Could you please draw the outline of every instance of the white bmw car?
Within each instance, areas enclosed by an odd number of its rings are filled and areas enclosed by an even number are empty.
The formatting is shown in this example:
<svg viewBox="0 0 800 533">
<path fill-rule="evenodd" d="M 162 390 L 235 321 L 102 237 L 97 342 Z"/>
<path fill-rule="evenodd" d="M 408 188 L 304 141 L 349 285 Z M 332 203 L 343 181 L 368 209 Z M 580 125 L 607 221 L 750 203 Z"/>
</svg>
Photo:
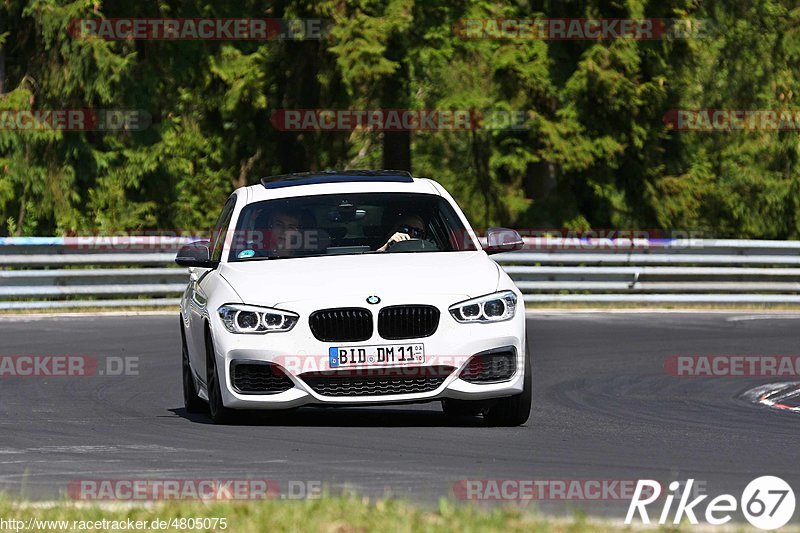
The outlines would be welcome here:
<svg viewBox="0 0 800 533">
<path fill-rule="evenodd" d="M 237 189 L 225 203 L 210 241 L 193 242 L 180 250 L 175 262 L 190 269 L 190 281 L 182 298 L 180 322 L 183 351 L 183 391 L 187 412 L 208 409 L 214 422 L 226 422 L 236 410 L 289 409 L 306 405 L 341 406 L 390 404 L 441 401 L 445 413 L 462 416 L 482 414 L 490 425 L 514 426 L 527 422 L 531 406 L 531 364 L 526 342 L 525 316 L 522 296 L 509 277 L 487 254 L 519 249 L 523 242 L 515 230 L 490 228 L 484 250 L 461 210 L 440 183 L 397 171 L 344 171 L 296 174 L 266 178 L 258 185 Z"/>
</svg>

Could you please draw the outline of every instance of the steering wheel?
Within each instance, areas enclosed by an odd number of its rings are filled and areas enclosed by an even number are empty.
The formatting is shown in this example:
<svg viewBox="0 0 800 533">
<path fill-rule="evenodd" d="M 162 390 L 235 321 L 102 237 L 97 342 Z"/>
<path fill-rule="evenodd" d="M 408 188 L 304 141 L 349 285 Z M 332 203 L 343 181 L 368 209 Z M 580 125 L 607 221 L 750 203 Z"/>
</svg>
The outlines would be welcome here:
<svg viewBox="0 0 800 533">
<path fill-rule="evenodd" d="M 389 251 L 418 251 L 426 249 L 426 241 L 419 239 L 409 239 L 407 240 L 394 242 L 389 245 L 386 250 Z"/>
</svg>

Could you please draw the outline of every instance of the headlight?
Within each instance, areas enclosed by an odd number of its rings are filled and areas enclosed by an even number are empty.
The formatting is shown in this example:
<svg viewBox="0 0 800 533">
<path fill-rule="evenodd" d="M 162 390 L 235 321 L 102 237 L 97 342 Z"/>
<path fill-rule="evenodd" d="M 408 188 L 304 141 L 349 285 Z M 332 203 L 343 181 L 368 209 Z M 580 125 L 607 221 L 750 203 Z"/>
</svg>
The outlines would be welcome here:
<svg viewBox="0 0 800 533">
<path fill-rule="evenodd" d="M 455 320 L 461 323 L 470 323 L 477 322 L 481 323 L 492 322 L 498 322 L 511 319 L 515 314 L 517 299 L 516 294 L 512 291 L 503 291 L 472 299 L 455 304 L 448 309 Z"/>
<path fill-rule="evenodd" d="M 227 330 L 232 333 L 253 334 L 262 334 L 272 332 L 285 332 L 291 330 L 297 322 L 300 316 L 295 313 L 271 308 L 237 304 L 227 304 L 220 307 L 218 311 L 220 317 Z"/>
</svg>

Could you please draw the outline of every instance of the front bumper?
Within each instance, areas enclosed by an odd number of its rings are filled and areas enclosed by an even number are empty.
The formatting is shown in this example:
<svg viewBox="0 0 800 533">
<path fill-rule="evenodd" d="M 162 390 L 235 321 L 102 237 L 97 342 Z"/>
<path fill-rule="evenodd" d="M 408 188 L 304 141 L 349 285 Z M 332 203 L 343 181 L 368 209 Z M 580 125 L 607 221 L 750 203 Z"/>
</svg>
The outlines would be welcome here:
<svg viewBox="0 0 800 533">
<path fill-rule="evenodd" d="M 259 335 L 232 334 L 226 330 L 217 316 L 212 314 L 212 333 L 218 372 L 225 374 L 222 396 L 225 407 L 236 409 L 284 409 L 308 405 L 373 405 L 432 401 L 444 398 L 482 400 L 520 394 L 523 389 L 525 346 L 525 327 L 524 308 L 520 308 L 512 319 L 504 322 L 484 324 L 459 324 L 450 315 L 446 307 L 459 300 L 459 295 L 443 296 L 440 302 L 409 301 L 406 296 L 405 302 L 387 301 L 381 306 L 369 306 L 356 302 L 336 302 L 341 308 L 350 305 L 369 308 L 376 318 L 381 307 L 403 303 L 424 303 L 438 307 L 442 314 L 437 331 L 430 337 L 400 341 L 381 339 L 376 326 L 372 338 L 361 342 L 323 342 L 316 339 L 310 329 L 307 317 L 320 305 L 308 309 L 302 302 L 281 304 L 275 307 L 299 313 L 302 318 L 291 332 Z M 396 392 L 396 387 L 387 387 L 381 392 L 362 393 L 355 387 L 352 394 L 324 394 L 330 387 L 314 387 L 308 376 L 328 375 L 337 369 L 330 368 L 328 355 L 330 347 L 411 344 L 424 344 L 426 363 L 402 370 L 371 366 L 369 370 L 358 370 L 368 376 L 396 375 L 399 371 L 444 377 L 434 388 L 420 392 Z M 234 386 L 231 373 L 232 363 L 237 365 L 252 363 L 268 363 L 278 366 L 291 381 L 292 387 L 282 392 L 266 394 L 243 393 Z M 511 349 L 516 353 L 514 375 L 502 381 L 486 383 L 467 382 L 459 376 L 474 355 L 498 349 Z M 445 366 L 453 369 L 443 376 L 441 370 Z"/>
</svg>

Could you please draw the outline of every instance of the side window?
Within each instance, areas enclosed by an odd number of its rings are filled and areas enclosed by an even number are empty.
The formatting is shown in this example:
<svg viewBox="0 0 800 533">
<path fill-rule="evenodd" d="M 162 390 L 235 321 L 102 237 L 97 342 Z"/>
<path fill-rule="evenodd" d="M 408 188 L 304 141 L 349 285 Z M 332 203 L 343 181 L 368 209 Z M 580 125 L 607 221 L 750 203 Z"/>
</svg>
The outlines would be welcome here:
<svg viewBox="0 0 800 533">
<path fill-rule="evenodd" d="M 215 225 L 212 233 L 211 252 L 211 261 L 220 261 L 227 234 L 236 202 L 236 196 L 232 195 L 228 200 L 224 206 L 220 215 Z"/>
</svg>

